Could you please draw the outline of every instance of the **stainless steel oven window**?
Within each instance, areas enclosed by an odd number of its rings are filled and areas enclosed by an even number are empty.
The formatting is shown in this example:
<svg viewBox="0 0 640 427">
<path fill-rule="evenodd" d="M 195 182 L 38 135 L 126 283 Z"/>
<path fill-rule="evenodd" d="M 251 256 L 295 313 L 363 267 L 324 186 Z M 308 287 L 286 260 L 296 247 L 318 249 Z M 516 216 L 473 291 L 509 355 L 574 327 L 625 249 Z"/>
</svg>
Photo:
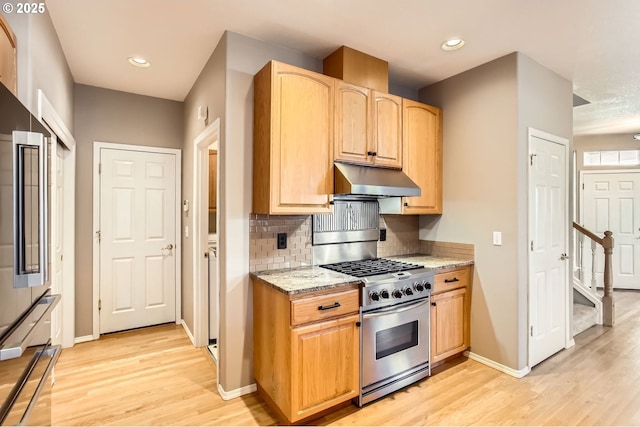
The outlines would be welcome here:
<svg viewBox="0 0 640 427">
<path fill-rule="evenodd" d="M 418 322 L 416 319 L 415 321 L 376 332 L 376 360 L 378 360 L 391 355 L 416 346 L 419 344 L 418 335 Z"/>
<path fill-rule="evenodd" d="M 13 151 L 14 169 L 14 286 L 19 288 L 40 286 L 44 284 L 48 278 L 47 263 L 47 202 L 46 197 L 47 191 L 46 156 L 44 138 L 42 134 L 21 131 L 14 131 L 13 135 L 14 147 Z"/>
</svg>

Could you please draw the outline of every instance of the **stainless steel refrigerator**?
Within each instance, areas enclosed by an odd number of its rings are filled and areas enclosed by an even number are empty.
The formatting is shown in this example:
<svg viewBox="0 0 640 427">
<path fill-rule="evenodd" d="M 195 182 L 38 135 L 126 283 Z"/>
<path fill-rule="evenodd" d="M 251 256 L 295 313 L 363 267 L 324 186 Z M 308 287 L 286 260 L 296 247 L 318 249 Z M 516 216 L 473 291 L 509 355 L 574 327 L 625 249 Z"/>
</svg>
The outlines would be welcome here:
<svg viewBox="0 0 640 427">
<path fill-rule="evenodd" d="M 0 425 L 51 425 L 51 402 L 52 372 L 62 348 L 51 344 L 50 313 L 60 299 L 60 295 L 51 295 L 49 277 L 50 227 L 50 162 L 49 151 L 50 135 L 45 128 L 20 102 L 6 87 L 0 83 Z"/>
</svg>

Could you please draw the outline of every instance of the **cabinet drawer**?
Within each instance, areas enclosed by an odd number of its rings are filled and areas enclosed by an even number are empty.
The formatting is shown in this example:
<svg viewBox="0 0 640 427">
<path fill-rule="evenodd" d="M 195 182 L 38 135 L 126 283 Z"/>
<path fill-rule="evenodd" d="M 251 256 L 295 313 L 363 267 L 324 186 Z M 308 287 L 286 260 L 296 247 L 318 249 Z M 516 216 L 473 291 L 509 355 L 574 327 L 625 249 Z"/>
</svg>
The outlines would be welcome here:
<svg viewBox="0 0 640 427">
<path fill-rule="evenodd" d="M 470 278 L 469 277 L 469 268 L 463 268 L 441 273 L 435 275 L 433 294 L 437 293 L 444 292 L 463 287 L 468 286 Z"/>
<path fill-rule="evenodd" d="M 359 310 L 359 291 L 357 288 L 346 291 L 308 297 L 291 301 L 291 324 L 293 326 L 325 319 L 356 312 Z"/>
</svg>

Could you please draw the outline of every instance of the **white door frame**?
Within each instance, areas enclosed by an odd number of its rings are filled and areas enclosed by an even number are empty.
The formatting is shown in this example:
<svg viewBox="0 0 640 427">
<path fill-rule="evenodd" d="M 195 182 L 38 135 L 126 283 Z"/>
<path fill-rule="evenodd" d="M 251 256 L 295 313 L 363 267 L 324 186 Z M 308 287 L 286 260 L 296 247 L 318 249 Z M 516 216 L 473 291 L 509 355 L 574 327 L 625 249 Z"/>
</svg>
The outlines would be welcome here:
<svg viewBox="0 0 640 427">
<path fill-rule="evenodd" d="M 176 324 L 181 324 L 181 258 L 181 246 L 178 242 L 181 235 L 181 173 L 181 150 L 177 149 L 123 144 L 94 141 L 93 170 L 93 277 L 93 303 L 92 307 L 93 317 L 93 340 L 98 339 L 100 335 L 98 302 L 100 294 L 99 266 L 100 262 L 100 247 L 97 235 L 100 225 L 100 177 L 99 173 L 100 151 L 103 148 L 107 149 L 133 151 L 175 155 L 175 187 L 176 191 L 175 218 L 175 230 L 176 242 L 174 246 L 176 263 L 175 274 L 175 318 Z"/>
<path fill-rule="evenodd" d="M 194 329 L 192 337 L 194 347 L 200 347 L 208 345 L 208 310 L 209 306 L 208 289 L 208 278 L 205 274 L 208 260 L 203 254 L 208 253 L 208 217 L 202 214 L 208 207 L 208 151 L 211 144 L 220 148 L 220 118 L 217 118 L 214 122 L 208 125 L 194 140 L 193 150 L 194 154 L 193 197 L 193 295 Z M 202 166 L 206 159 L 207 170 L 203 170 Z M 219 226 L 219 215 L 216 215 L 217 221 Z M 218 338 L 218 348 L 221 342 Z"/>
<path fill-rule="evenodd" d="M 64 280 L 61 285 L 62 301 L 62 344 L 63 348 L 73 347 L 75 340 L 75 191 L 76 141 L 62 119 L 41 89 L 38 89 L 38 119 L 44 122 L 51 129 L 65 149 L 63 156 L 64 180 L 63 205 L 64 217 L 62 221 L 63 232 L 60 234 L 63 240 L 62 244 L 63 248 L 62 273 Z M 56 219 L 57 212 L 52 212 L 52 228 L 51 233 L 52 237 L 59 235 L 54 231 L 58 223 Z M 56 153 L 58 149 L 57 143 L 52 149 L 52 162 L 57 161 Z M 51 257 L 52 266 L 51 271 L 56 271 L 54 264 L 60 261 Z M 57 197 L 55 184 L 52 188 L 52 200 Z M 52 175 L 52 181 L 56 178 Z"/>
<path fill-rule="evenodd" d="M 529 153 L 531 150 L 532 137 L 534 137 L 546 140 L 563 146 L 565 153 L 565 180 L 566 192 L 565 209 L 567 221 L 567 231 L 565 237 L 565 246 L 567 253 L 571 255 L 569 243 L 569 238 L 572 228 L 570 221 L 569 207 L 570 205 L 569 198 L 572 193 L 570 191 L 570 171 L 569 140 L 534 128 L 528 128 L 527 147 Z M 565 348 L 569 348 L 576 344 L 571 333 L 572 319 L 572 292 L 571 269 L 573 260 L 569 259 L 565 272 L 566 294 L 565 317 Z M 527 330 L 528 344 L 528 370 L 531 370 L 531 358 L 532 338 L 530 333 L 528 333 L 532 325 L 532 312 L 531 307 L 532 295 L 531 297 L 532 288 L 530 278 L 530 271 L 532 260 L 532 253 L 527 249 L 528 256 L 527 265 L 528 295 L 528 326 Z M 532 193 L 531 184 L 531 169 L 527 167 L 528 209 L 531 204 Z M 531 218 L 528 211 L 528 220 L 527 230 L 532 229 L 530 224 Z"/>
</svg>

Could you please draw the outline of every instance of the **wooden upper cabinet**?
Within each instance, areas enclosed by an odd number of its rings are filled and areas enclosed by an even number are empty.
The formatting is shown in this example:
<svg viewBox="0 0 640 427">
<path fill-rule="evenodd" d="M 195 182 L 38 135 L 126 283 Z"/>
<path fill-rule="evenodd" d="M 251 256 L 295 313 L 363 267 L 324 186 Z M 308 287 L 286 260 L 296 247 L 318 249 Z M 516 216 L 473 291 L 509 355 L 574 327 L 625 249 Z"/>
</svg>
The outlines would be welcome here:
<svg viewBox="0 0 640 427">
<path fill-rule="evenodd" d="M 392 95 L 379 92 L 337 80 L 336 85 L 335 108 L 335 160 L 363 164 L 396 168 L 402 168 L 402 98 Z"/>
<path fill-rule="evenodd" d="M 354 163 L 371 163 L 373 158 L 367 154 L 373 150 L 373 118 L 371 90 L 347 83 L 336 79 L 335 100 L 335 146 L 334 151 L 336 160 L 341 160 Z"/>
<path fill-rule="evenodd" d="M 442 214 L 442 114 L 440 109 L 410 100 L 403 99 L 403 160 L 403 170 L 421 189 L 421 197 L 404 197 L 403 202 L 403 214 Z"/>
<path fill-rule="evenodd" d="M 374 125 L 375 165 L 398 168 L 403 168 L 403 100 L 401 97 L 380 92 L 374 92 Z"/>
<path fill-rule="evenodd" d="M 209 152 L 209 211 L 212 212 L 216 211 L 217 205 L 217 151 L 211 150 Z"/>
<path fill-rule="evenodd" d="M 14 35 L 8 24 L 4 19 L 2 15 L 0 15 L 0 82 L 6 86 L 13 94 L 17 96 L 17 81 L 16 52 L 16 40 Z"/>
<path fill-rule="evenodd" d="M 306 214 L 331 212 L 330 198 L 333 192 L 334 78 L 275 61 L 271 61 L 254 76 L 254 164 L 253 187 L 253 212 L 265 214 Z"/>
</svg>

